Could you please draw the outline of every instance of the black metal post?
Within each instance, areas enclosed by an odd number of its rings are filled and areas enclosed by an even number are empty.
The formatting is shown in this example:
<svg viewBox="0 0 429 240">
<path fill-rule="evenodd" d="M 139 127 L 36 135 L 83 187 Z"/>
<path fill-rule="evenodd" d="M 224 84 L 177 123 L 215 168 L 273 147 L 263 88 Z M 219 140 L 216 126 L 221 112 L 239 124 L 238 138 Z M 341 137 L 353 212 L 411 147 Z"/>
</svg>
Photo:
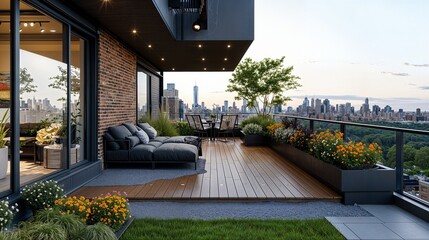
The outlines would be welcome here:
<svg viewBox="0 0 429 240">
<path fill-rule="evenodd" d="M 403 194 L 403 162 L 404 154 L 403 150 L 404 140 L 404 133 L 401 131 L 396 131 L 396 192 Z"/>
<path fill-rule="evenodd" d="M 20 69 L 20 31 L 20 16 L 19 1 L 15 0 L 11 0 L 10 3 L 11 10 L 10 23 L 11 21 L 10 46 L 10 54 L 11 86 L 11 111 L 9 112 L 10 116 L 11 145 L 11 167 L 10 171 L 11 181 L 11 188 L 14 193 L 19 193 L 20 183 L 20 157 L 19 153 L 20 139 L 20 115 L 19 100 L 20 81 L 19 77 Z"/>
<path fill-rule="evenodd" d="M 312 131 L 313 133 L 314 129 L 314 120 L 310 119 L 309 121 L 309 125 L 310 131 Z"/>
<path fill-rule="evenodd" d="M 340 130 L 343 134 L 343 140 L 346 141 L 347 139 L 346 128 L 346 124 L 342 123 L 340 125 Z"/>
</svg>

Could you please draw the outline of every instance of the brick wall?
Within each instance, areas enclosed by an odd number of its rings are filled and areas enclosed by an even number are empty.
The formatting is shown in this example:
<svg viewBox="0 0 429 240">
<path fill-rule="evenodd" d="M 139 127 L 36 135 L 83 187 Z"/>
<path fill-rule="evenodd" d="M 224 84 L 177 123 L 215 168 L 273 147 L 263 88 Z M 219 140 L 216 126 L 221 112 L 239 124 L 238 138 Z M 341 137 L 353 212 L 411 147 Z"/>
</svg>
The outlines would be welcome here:
<svg viewBox="0 0 429 240">
<path fill-rule="evenodd" d="M 99 159 L 103 159 L 102 137 L 108 127 L 126 122 L 131 122 L 135 123 L 136 117 L 136 78 L 137 56 L 130 50 L 113 37 L 107 33 L 102 31 L 99 37 L 99 57 L 98 102 L 98 151 Z"/>
</svg>

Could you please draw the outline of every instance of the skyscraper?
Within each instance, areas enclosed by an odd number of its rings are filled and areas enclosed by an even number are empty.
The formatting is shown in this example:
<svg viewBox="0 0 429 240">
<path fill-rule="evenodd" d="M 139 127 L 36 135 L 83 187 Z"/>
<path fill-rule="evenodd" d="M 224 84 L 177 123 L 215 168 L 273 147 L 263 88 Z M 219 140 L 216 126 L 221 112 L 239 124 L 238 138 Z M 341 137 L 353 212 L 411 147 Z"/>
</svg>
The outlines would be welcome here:
<svg viewBox="0 0 429 240">
<path fill-rule="evenodd" d="M 179 90 L 175 89 L 175 85 L 171 83 L 166 84 L 168 88 L 163 90 L 162 104 L 162 109 L 168 113 L 169 118 L 173 120 L 177 120 L 180 118 L 179 109 L 179 104 L 178 91 Z"/>
<path fill-rule="evenodd" d="M 224 112 L 228 112 L 228 100 L 225 100 L 224 103 Z"/>
<path fill-rule="evenodd" d="M 247 109 L 247 100 L 243 98 L 242 106 L 242 110 L 240 110 L 244 113 L 246 113 Z"/>
<path fill-rule="evenodd" d="M 323 113 L 327 113 L 330 112 L 330 108 L 331 108 L 329 99 L 326 99 L 323 101 L 324 111 Z"/>
<path fill-rule="evenodd" d="M 315 106 L 315 104 L 314 106 L 315 100 L 314 98 L 311 98 L 311 105 L 310 105 L 313 110 Z"/>
<path fill-rule="evenodd" d="M 193 101 L 194 99 L 193 108 L 196 108 L 198 105 L 198 87 L 196 84 L 193 89 L 194 92 Z"/>
<path fill-rule="evenodd" d="M 322 104 L 321 100 L 317 98 L 315 101 L 315 112 L 316 114 L 320 114 L 321 112 L 321 108 Z"/>
</svg>

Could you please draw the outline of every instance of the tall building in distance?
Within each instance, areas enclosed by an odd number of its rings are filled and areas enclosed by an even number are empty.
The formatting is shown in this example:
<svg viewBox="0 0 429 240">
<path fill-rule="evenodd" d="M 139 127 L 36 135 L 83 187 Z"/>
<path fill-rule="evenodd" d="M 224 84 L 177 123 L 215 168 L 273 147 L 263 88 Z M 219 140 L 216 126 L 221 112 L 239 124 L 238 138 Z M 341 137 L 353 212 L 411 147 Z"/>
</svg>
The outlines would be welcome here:
<svg viewBox="0 0 429 240">
<path fill-rule="evenodd" d="M 196 84 L 193 89 L 193 101 L 194 99 L 193 104 L 193 108 L 194 110 L 197 106 L 198 108 L 198 87 Z"/>
<path fill-rule="evenodd" d="M 169 119 L 174 120 L 179 120 L 180 118 L 178 91 L 173 83 L 168 83 L 167 85 L 167 89 L 164 89 L 163 91 L 162 104 L 162 110 L 168 113 Z"/>
<path fill-rule="evenodd" d="M 223 105 L 224 111 L 223 112 L 227 113 L 228 111 L 228 100 L 225 100 L 224 103 L 224 107 Z"/>
<path fill-rule="evenodd" d="M 242 103 L 242 107 L 241 111 L 242 113 L 246 113 L 247 111 L 247 100 L 243 98 Z"/>
</svg>

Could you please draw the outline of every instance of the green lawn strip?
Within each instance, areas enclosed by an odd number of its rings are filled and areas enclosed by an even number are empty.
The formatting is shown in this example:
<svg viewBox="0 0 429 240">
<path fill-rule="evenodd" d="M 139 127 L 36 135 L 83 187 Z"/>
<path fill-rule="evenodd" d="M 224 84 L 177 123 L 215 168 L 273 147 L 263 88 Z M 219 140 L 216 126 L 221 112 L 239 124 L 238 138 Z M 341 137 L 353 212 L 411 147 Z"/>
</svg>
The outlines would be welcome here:
<svg viewBox="0 0 429 240">
<path fill-rule="evenodd" d="M 249 240 L 254 239 L 268 239 L 272 240 L 283 239 L 291 240 L 296 239 L 329 240 L 344 239 L 342 235 L 325 219 L 293 220 L 282 220 L 232 219 L 210 220 L 172 219 L 167 220 L 157 219 L 136 219 L 121 238 L 121 240 L 141 240 L 145 239 L 156 240 L 194 240 L 243 239 Z"/>
</svg>

